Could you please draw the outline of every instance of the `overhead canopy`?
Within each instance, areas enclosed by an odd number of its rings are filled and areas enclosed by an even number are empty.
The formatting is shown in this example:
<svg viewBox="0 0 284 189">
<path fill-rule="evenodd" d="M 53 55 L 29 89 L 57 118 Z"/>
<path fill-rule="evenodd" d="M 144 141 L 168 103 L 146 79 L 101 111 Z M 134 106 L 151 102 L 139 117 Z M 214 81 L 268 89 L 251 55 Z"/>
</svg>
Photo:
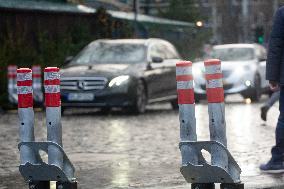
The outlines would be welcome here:
<svg viewBox="0 0 284 189">
<path fill-rule="evenodd" d="M 96 9 L 82 5 L 66 3 L 66 0 L 10 0 L 0 0 L 0 9 L 7 9 L 35 11 L 56 12 L 74 13 L 85 14 L 94 14 L 96 11 Z M 141 14 L 137 14 L 137 21 L 143 23 L 163 24 L 168 25 L 172 25 L 186 27 L 193 27 L 196 25 L 193 23 L 173 20 L 167 19 L 151 16 Z M 107 12 L 113 17 L 119 19 L 133 21 L 135 20 L 135 14 L 132 12 L 113 11 L 109 10 Z"/>
</svg>

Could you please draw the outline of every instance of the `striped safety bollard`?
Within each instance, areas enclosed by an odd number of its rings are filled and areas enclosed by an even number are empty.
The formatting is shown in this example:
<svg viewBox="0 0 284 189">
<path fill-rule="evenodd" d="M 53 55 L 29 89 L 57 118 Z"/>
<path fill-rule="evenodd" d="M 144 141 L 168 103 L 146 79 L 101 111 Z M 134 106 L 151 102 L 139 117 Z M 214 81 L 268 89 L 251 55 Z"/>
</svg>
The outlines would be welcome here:
<svg viewBox="0 0 284 189">
<path fill-rule="evenodd" d="M 177 87 L 178 99 L 179 109 L 180 131 L 180 141 L 197 141 L 196 128 L 195 108 L 194 99 L 193 79 L 192 72 L 192 62 L 188 61 L 181 61 L 176 64 L 176 75 Z M 182 145 L 180 148 L 182 156 L 182 164 L 184 165 L 190 163 L 194 165 L 198 165 L 198 155 L 194 149 L 187 145 Z"/>
<path fill-rule="evenodd" d="M 17 83 L 16 79 L 17 75 L 17 66 L 15 65 L 9 65 L 7 71 L 8 87 L 8 94 L 9 102 L 12 104 L 17 104 L 17 99 L 15 99 L 15 98 L 17 94 Z"/>
<path fill-rule="evenodd" d="M 33 84 L 33 97 L 36 104 L 41 104 L 43 101 L 42 83 L 42 78 L 41 69 L 40 65 L 33 65 L 32 68 Z"/>
<path fill-rule="evenodd" d="M 17 69 L 17 82 L 18 104 L 18 113 L 20 122 L 20 138 L 21 142 L 34 142 L 35 139 L 34 134 L 34 121 L 33 100 L 32 79 L 32 70 L 28 68 L 20 68 L 22 69 Z M 35 155 L 33 150 L 30 146 L 22 145 L 20 148 L 20 160 L 22 165 L 23 165 L 29 162 L 30 163 L 35 163 L 36 161 Z"/>
<path fill-rule="evenodd" d="M 61 111 L 60 88 L 60 81 L 59 68 L 55 67 L 48 67 L 44 69 L 44 77 L 45 99 L 46 113 L 47 135 L 47 141 L 51 141 L 56 143 L 62 147 L 62 134 L 61 115 Z M 61 168 L 62 170 L 63 162 L 63 155 L 60 149 L 57 147 L 53 145 L 49 145 L 48 148 L 48 163 L 51 165 L 55 165 Z"/>
<path fill-rule="evenodd" d="M 205 67 L 206 89 L 208 104 L 209 121 L 210 139 L 212 141 L 216 141 L 222 144 L 227 147 L 226 131 L 225 114 L 224 96 L 223 83 L 222 78 L 221 61 L 217 59 L 211 59 L 204 62 Z M 213 145 L 211 152 L 211 161 L 212 165 L 216 165 L 221 167 L 226 170 L 228 169 L 228 158 L 227 153 L 224 149 L 217 145 Z"/>
</svg>

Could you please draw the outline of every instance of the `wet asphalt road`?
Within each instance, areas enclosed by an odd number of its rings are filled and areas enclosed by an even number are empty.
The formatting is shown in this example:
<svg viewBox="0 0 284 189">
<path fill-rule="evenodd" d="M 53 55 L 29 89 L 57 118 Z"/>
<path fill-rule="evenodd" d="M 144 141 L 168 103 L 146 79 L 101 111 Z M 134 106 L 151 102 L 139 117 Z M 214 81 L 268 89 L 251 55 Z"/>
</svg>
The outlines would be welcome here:
<svg viewBox="0 0 284 189">
<path fill-rule="evenodd" d="M 63 129 L 63 142 L 65 151 L 75 166 L 80 189 L 107 188 L 189 188 L 179 171 L 181 158 L 178 147 L 179 137 L 179 130 L 178 111 L 173 111 L 168 103 L 149 106 L 146 113 L 138 116 L 128 115 L 119 111 L 115 111 L 107 115 L 99 113 L 95 110 L 67 110 L 65 115 L 62 119 Z M 280 175 L 272 175 L 260 173 L 258 169 L 259 164 L 268 160 L 270 155 L 270 149 L 274 142 L 274 132 L 278 114 L 278 103 L 268 113 L 268 120 L 266 124 L 260 120 L 259 111 L 261 103 L 247 104 L 238 95 L 226 97 L 226 112 L 228 147 L 230 151 L 243 170 L 242 179 L 248 186 L 267 186 L 284 183 L 284 177 Z M 28 188 L 18 172 L 19 156 L 17 145 L 19 141 L 18 132 L 18 120 L 16 111 L 0 116 L 0 189 L 21 189 Z M 196 106 L 196 112 L 198 140 L 209 140 L 207 106 L 204 101 Z M 35 129 L 36 140 L 43 141 L 46 137 L 45 117 L 42 112 L 36 112 Z M 42 157 L 46 159 L 46 154 Z"/>
</svg>

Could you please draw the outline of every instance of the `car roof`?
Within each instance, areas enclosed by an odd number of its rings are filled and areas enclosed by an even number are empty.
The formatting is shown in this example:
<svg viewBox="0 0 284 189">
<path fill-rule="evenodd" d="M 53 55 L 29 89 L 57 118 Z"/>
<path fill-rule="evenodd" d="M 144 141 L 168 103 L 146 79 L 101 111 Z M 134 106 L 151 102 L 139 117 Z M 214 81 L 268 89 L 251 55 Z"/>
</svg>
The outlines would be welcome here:
<svg viewBox="0 0 284 189">
<path fill-rule="evenodd" d="M 231 44 L 217 45 L 213 46 L 214 49 L 231 48 L 255 48 L 256 46 L 256 44 L 248 44 L 250 43 L 246 44 L 244 43 L 242 44 Z"/>
<path fill-rule="evenodd" d="M 97 42 L 115 43 L 120 43 L 141 44 L 147 46 L 152 43 L 159 42 L 166 43 L 170 43 L 167 41 L 162 39 L 156 38 L 150 38 L 146 39 L 101 39 L 93 41 L 92 43 Z"/>
</svg>

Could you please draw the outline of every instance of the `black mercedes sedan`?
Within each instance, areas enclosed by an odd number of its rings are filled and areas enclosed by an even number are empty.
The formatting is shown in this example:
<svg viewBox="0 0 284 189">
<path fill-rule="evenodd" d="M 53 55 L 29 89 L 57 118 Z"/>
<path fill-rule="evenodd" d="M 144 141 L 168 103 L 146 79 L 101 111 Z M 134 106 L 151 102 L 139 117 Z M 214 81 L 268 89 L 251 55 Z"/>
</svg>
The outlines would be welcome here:
<svg viewBox="0 0 284 189">
<path fill-rule="evenodd" d="M 170 43 L 161 39 L 121 39 L 117 40 L 98 40 L 94 41 L 88 45 L 76 56 L 67 62 L 65 66 L 61 69 L 61 91 L 62 109 L 69 107 L 98 107 L 106 110 L 115 107 L 120 107 L 130 112 L 137 113 L 141 113 L 145 112 L 145 108 L 148 103 L 167 101 L 171 103 L 173 108 L 177 108 L 177 95 L 176 90 L 175 67 L 176 62 L 180 60 L 180 56 L 174 46 Z"/>
</svg>

